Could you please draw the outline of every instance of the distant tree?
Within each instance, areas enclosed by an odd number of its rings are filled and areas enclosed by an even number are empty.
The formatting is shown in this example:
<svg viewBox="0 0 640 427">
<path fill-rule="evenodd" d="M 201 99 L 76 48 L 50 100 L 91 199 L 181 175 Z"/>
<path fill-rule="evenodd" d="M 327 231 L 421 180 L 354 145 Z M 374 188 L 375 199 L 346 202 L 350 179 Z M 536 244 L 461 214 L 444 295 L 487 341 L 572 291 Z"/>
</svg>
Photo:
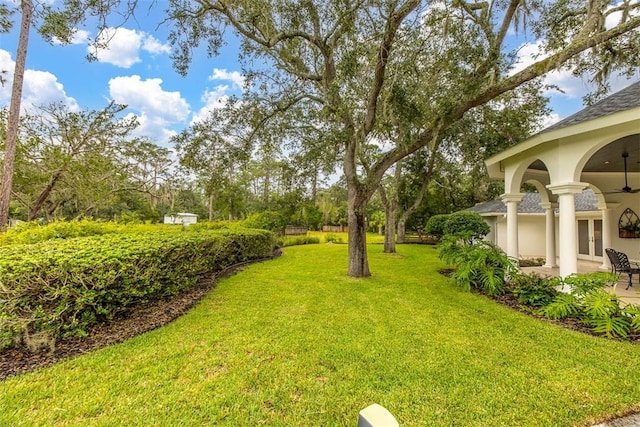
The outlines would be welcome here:
<svg viewBox="0 0 640 427">
<path fill-rule="evenodd" d="M 7 227 L 12 192 L 14 169 L 19 128 L 21 100 L 29 38 L 30 29 L 33 24 L 34 10 L 33 0 L 20 0 L 21 22 L 16 56 L 7 129 L 0 187 L 0 231 Z M 55 9 L 46 3 L 38 4 L 41 9 L 38 14 L 41 18 L 39 22 L 39 31 L 45 40 L 50 42 L 55 41 L 65 43 L 70 43 L 80 24 L 85 22 L 87 16 L 98 19 L 98 26 L 99 34 L 95 41 L 101 40 L 100 34 L 107 26 L 106 19 L 113 10 L 119 9 L 119 18 L 124 22 L 132 15 L 139 0 L 116 0 L 108 2 L 89 0 L 63 0 L 59 5 L 60 9 Z M 5 32 L 12 26 L 11 17 L 11 10 L 5 5 L 0 5 L 0 31 Z M 127 5 L 123 10 L 122 5 Z"/>
<path fill-rule="evenodd" d="M 13 79 L 10 107 L 9 112 L 4 154 L 2 166 L 2 173 L 0 187 L 0 229 L 5 229 L 8 223 L 8 219 L 13 181 L 14 166 L 19 128 L 21 102 L 29 35 L 33 12 L 33 5 L 32 0 L 22 0 L 20 8 L 21 10 L 21 21 Z M 6 28 L 5 23 L 2 28 Z"/>
<path fill-rule="evenodd" d="M 208 215 L 210 221 L 214 219 L 214 207 L 226 189 L 235 186 L 240 167 L 249 160 L 251 148 L 250 139 L 243 134 L 242 124 L 238 127 L 237 120 L 239 116 L 229 114 L 225 115 L 222 110 L 213 110 L 207 119 L 199 121 L 172 138 L 181 165 L 195 173 L 199 182 L 207 195 L 209 208 Z M 232 217 L 233 208 L 228 215 Z"/>
<path fill-rule="evenodd" d="M 52 215 L 55 210 L 65 204 L 70 203 L 87 216 L 100 207 L 95 203 L 108 203 L 114 193 L 126 185 L 123 164 L 118 162 L 118 150 L 126 146 L 129 135 L 138 126 L 135 118 L 118 119 L 118 115 L 126 106 L 113 103 L 101 110 L 73 112 L 59 102 L 39 108 L 39 114 L 26 116 L 22 121 L 21 161 L 22 167 L 18 178 L 20 187 L 16 189 L 16 194 L 22 194 L 19 200 L 29 208 L 28 221 L 38 217 L 42 209 L 47 205 L 46 215 Z"/>
<path fill-rule="evenodd" d="M 171 169 L 174 163 L 169 149 L 159 146 L 145 138 L 135 138 L 129 139 L 117 138 L 118 145 L 116 149 L 119 157 L 118 162 L 122 169 L 122 173 L 126 175 L 129 185 L 120 191 L 135 191 L 144 194 L 148 199 L 150 209 L 155 210 L 161 198 L 165 183 L 169 182 L 173 177 Z"/>
</svg>

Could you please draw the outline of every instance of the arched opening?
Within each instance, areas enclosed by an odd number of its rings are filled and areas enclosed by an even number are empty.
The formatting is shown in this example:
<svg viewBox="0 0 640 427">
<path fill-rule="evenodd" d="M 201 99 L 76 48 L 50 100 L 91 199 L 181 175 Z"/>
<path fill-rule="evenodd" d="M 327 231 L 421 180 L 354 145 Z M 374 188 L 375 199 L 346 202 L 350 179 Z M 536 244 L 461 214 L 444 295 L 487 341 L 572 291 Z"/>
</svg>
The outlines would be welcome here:
<svg viewBox="0 0 640 427">
<path fill-rule="evenodd" d="M 631 195 L 640 193 L 640 132 L 619 138 L 600 147 L 595 146 L 592 153 L 587 152 L 580 162 L 582 166 L 580 180 L 597 186 L 604 196 L 613 195 Z"/>
</svg>

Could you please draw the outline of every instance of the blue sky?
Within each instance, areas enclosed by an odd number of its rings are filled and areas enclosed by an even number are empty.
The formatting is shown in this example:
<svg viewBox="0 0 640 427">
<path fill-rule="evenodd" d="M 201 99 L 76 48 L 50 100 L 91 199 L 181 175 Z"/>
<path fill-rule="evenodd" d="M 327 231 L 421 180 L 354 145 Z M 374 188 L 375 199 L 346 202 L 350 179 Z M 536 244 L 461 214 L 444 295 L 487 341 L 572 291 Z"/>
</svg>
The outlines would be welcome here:
<svg viewBox="0 0 640 427">
<path fill-rule="evenodd" d="M 45 43 L 35 31 L 31 31 L 23 97 L 23 106 L 41 105 L 62 100 L 75 109 L 101 109 L 111 100 L 128 105 L 128 113 L 138 115 L 141 125 L 136 133 L 149 137 L 158 144 L 168 146 L 168 139 L 224 100 L 230 94 L 239 93 L 243 80 L 237 61 L 237 43 L 231 40 L 218 57 L 210 58 L 202 51 L 195 55 L 187 76 L 183 77 L 173 71 L 167 39 L 168 27 L 157 27 L 163 16 L 164 0 L 159 0 L 153 11 L 140 11 L 136 21 L 130 21 L 113 33 L 108 50 L 99 52 L 98 61 L 90 62 L 85 58 L 88 52 L 88 38 L 96 35 L 80 31 L 72 45 L 52 45 Z M 551 93 L 553 114 L 545 121 L 550 124 L 576 112 L 582 108 L 581 98 L 590 88 L 584 80 L 572 77 L 569 72 L 551 74 L 547 81 L 564 89 L 565 94 Z M 6 83 L 0 87 L 0 107 L 9 103 L 17 39 L 18 23 L 11 34 L 0 34 L 0 70 L 7 70 Z M 521 47 L 522 66 L 529 62 L 538 47 L 534 40 Z M 634 81 L 613 80 L 613 90 L 618 90 Z"/>
<path fill-rule="evenodd" d="M 31 30 L 23 94 L 23 106 L 41 105 L 60 100 L 77 109 L 99 109 L 104 107 L 112 100 L 129 106 L 128 112 L 138 115 L 141 123 L 138 133 L 149 137 L 160 145 L 166 145 L 169 137 L 203 115 L 230 94 L 239 92 L 243 80 L 237 64 L 237 44 L 233 41 L 221 51 L 221 55 L 211 59 L 203 52 L 194 56 L 188 75 L 184 78 L 173 70 L 167 38 L 167 27 L 157 27 L 162 18 L 162 7 L 156 7 L 151 13 L 141 12 L 137 20 L 129 22 L 112 34 L 109 49 L 99 53 L 97 61 L 89 62 L 86 58 L 88 51 L 88 38 L 97 35 L 80 31 L 72 45 L 51 45 L 43 41 L 37 32 Z M 9 104 L 19 24 L 15 24 L 12 33 L 0 35 L 0 70 L 7 70 L 6 83 L 0 89 L 0 107 Z"/>
</svg>

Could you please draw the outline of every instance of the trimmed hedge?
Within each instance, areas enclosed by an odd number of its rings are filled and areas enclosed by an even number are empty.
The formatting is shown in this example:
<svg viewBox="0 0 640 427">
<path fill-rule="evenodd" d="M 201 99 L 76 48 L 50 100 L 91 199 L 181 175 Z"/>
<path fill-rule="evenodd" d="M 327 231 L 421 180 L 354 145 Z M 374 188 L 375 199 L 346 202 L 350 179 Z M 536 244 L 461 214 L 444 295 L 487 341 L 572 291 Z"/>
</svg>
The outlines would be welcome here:
<svg viewBox="0 0 640 427">
<path fill-rule="evenodd" d="M 83 219 L 71 221 L 59 220 L 45 224 L 41 224 L 36 221 L 19 223 L 15 228 L 11 229 L 4 233 L 0 233 L 0 245 L 7 246 L 17 244 L 33 244 L 52 239 L 63 239 L 96 235 L 120 233 L 124 230 L 125 226 L 112 222 L 102 222 Z"/>
<path fill-rule="evenodd" d="M 0 233 L 0 246 L 7 246 L 19 244 L 33 244 L 56 239 L 67 239 L 79 237 L 85 237 L 109 234 L 123 234 L 149 232 L 180 232 L 181 228 L 173 225 L 157 224 L 128 224 L 106 221 L 97 221 L 85 219 L 71 221 L 59 220 L 43 224 L 36 221 L 22 223 L 4 233 Z"/>
<path fill-rule="evenodd" d="M 229 230 L 171 233 L 153 232 L 130 234 L 113 234 L 44 242 L 32 245 L 17 245 L 0 248 L 0 349 L 18 344 L 23 331 L 49 331 L 54 336 L 85 335 L 88 327 L 100 321 L 109 320 L 134 303 L 177 294 L 195 285 L 201 277 L 240 262 L 272 256 L 274 244 L 273 233 L 263 230 L 235 229 Z"/>
</svg>

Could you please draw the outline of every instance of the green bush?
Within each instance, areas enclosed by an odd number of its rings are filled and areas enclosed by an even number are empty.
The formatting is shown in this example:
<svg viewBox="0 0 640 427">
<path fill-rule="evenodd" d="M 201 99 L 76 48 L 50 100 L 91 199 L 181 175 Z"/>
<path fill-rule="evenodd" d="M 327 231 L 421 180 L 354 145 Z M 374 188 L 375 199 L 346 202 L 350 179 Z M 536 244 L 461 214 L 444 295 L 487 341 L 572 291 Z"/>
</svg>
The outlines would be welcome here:
<svg viewBox="0 0 640 427">
<path fill-rule="evenodd" d="M 99 321 L 111 319 L 132 304 L 156 298 L 174 295 L 195 285 L 202 276 L 218 271 L 236 263 L 271 256 L 273 249 L 273 235 L 266 230 L 233 230 L 169 233 L 155 232 L 116 234 L 51 241 L 30 245 L 17 245 L 0 248 L 0 349 L 14 344 L 25 329 L 32 331 L 47 330 L 56 335 L 84 335 L 88 327 Z"/>
<path fill-rule="evenodd" d="M 503 293 L 505 289 L 505 281 L 517 272 L 517 260 L 511 259 L 498 247 L 488 242 L 482 241 L 473 244 L 469 244 L 465 241 L 458 239 L 454 236 L 445 236 L 440 244 L 439 256 L 445 262 L 455 267 L 454 272 L 450 276 L 460 288 L 467 290 L 474 288 L 479 289 L 491 296 Z"/>
<path fill-rule="evenodd" d="M 339 236 L 331 233 L 329 233 L 325 235 L 325 242 L 328 243 L 335 243 L 339 244 L 343 243 L 343 241 L 342 237 Z"/>
<path fill-rule="evenodd" d="M 125 231 L 125 225 L 109 222 L 97 221 L 86 219 L 72 221 L 58 220 L 46 224 L 42 224 L 37 221 L 25 222 L 19 224 L 5 233 L 0 234 L 0 245 L 5 246 L 15 244 L 32 244 L 52 239 L 60 239 L 117 233 Z"/>
<path fill-rule="evenodd" d="M 509 291 L 515 295 L 520 303 L 534 307 L 540 307 L 545 306 L 551 303 L 558 293 L 554 283 L 532 272 L 528 274 L 515 274 L 509 281 Z"/>
<path fill-rule="evenodd" d="M 241 226 L 248 228 L 261 229 L 277 232 L 283 232 L 287 222 L 286 218 L 281 213 L 273 211 L 263 211 L 263 212 L 252 214 L 240 222 Z"/>
<path fill-rule="evenodd" d="M 537 258 L 536 258 L 519 259 L 519 266 L 522 267 L 526 267 L 543 266 L 545 263 L 545 258 L 541 258 L 539 257 Z"/>
<path fill-rule="evenodd" d="M 612 338 L 627 338 L 631 332 L 640 330 L 640 321 L 637 317 L 640 313 L 640 308 L 634 305 L 622 306 L 621 302 L 615 294 L 607 292 L 604 288 L 617 281 L 617 276 L 609 273 L 599 272 L 573 275 L 565 278 L 553 278 L 549 282 L 569 292 L 567 293 L 559 293 L 553 301 L 539 310 L 540 314 L 555 319 L 563 319 L 569 317 L 576 318 L 583 324 L 589 327 L 596 333 Z"/>
<path fill-rule="evenodd" d="M 539 313 L 552 319 L 562 319 L 575 316 L 580 312 L 580 303 L 578 299 L 575 295 L 564 293 L 559 293 L 552 302 L 540 309 Z"/>
<path fill-rule="evenodd" d="M 285 236 L 281 242 L 283 247 L 286 246 L 292 246 L 310 244 L 319 244 L 320 242 L 319 237 L 303 236 Z"/>
<path fill-rule="evenodd" d="M 437 214 L 439 215 L 434 215 L 429 218 L 426 223 L 425 228 L 425 233 L 440 238 L 445 235 L 444 228 L 445 224 L 448 219 L 449 215 L 441 214 Z"/>
<path fill-rule="evenodd" d="M 490 232 L 490 227 L 477 212 L 469 211 L 460 211 L 449 215 L 443 226 L 444 235 L 450 235 L 470 241 L 480 240 Z"/>
<path fill-rule="evenodd" d="M 189 231 L 218 230 L 238 228 L 239 224 L 238 222 L 226 221 L 204 221 L 202 222 L 198 222 L 194 224 L 189 225 L 189 226 L 185 228 Z"/>
</svg>

